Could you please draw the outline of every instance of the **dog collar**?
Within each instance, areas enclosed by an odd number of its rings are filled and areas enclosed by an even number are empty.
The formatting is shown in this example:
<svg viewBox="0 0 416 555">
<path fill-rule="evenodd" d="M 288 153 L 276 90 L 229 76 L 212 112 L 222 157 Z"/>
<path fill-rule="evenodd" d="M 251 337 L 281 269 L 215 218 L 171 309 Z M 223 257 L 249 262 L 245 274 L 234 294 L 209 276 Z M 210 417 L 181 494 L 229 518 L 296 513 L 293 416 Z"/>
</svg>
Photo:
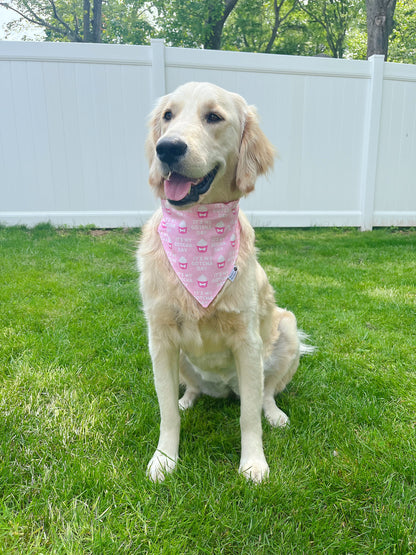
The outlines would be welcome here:
<svg viewBox="0 0 416 555">
<path fill-rule="evenodd" d="M 239 206 L 238 201 L 200 205 L 196 205 L 184 210 L 177 210 L 165 200 L 161 201 L 163 217 L 158 227 L 158 231 L 164 250 L 173 269 L 184 286 L 189 292 L 204 308 L 208 307 L 222 289 L 227 279 L 234 280 L 237 271 L 235 265 L 239 249 L 240 239 L 240 225 L 238 219 Z"/>
</svg>

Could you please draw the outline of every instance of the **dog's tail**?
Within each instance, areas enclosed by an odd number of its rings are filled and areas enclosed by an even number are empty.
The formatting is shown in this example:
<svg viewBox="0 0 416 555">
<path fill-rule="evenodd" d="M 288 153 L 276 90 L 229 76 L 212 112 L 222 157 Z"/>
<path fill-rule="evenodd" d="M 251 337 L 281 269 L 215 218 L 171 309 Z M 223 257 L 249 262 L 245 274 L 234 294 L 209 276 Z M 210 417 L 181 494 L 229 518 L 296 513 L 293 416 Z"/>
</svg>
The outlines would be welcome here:
<svg viewBox="0 0 416 555">
<path fill-rule="evenodd" d="M 307 343 L 311 337 L 301 330 L 298 330 L 298 336 L 300 343 L 300 356 L 313 354 L 316 351 L 317 347 L 309 344 Z"/>
</svg>

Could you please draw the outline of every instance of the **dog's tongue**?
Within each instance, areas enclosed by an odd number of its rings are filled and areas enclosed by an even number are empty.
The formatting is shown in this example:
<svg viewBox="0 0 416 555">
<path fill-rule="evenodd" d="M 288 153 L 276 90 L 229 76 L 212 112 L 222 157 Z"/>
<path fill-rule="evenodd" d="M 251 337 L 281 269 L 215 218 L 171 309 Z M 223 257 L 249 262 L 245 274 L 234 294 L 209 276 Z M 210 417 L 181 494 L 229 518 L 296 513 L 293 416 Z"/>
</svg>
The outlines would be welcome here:
<svg viewBox="0 0 416 555">
<path fill-rule="evenodd" d="M 183 199 L 189 192 L 193 183 L 189 178 L 173 172 L 164 182 L 164 188 L 165 194 L 168 200 L 179 201 Z"/>
</svg>

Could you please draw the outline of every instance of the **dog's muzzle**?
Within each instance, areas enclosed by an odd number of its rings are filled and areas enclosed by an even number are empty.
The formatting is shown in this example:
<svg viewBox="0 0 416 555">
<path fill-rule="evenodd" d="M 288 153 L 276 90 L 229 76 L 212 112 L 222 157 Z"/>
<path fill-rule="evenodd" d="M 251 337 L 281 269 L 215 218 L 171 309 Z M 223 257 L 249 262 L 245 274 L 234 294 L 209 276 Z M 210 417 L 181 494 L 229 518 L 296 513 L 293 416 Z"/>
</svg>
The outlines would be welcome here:
<svg viewBox="0 0 416 555">
<path fill-rule="evenodd" d="M 176 206 L 182 206 L 198 202 L 200 196 L 204 194 L 208 191 L 218 172 L 219 166 L 215 167 L 205 175 L 201 177 L 193 177 L 182 174 L 176 171 L 180 166 L 181 161 L 188 149 L 188 145 L 181 139 L 177 137 L 164 137 L 157 142 L 156 147 L 156 153 L 158 158 L 165 166 L 169 172 L 164 182 L 164 189 L 167 200 L 172 204 Z"/>
</svg>

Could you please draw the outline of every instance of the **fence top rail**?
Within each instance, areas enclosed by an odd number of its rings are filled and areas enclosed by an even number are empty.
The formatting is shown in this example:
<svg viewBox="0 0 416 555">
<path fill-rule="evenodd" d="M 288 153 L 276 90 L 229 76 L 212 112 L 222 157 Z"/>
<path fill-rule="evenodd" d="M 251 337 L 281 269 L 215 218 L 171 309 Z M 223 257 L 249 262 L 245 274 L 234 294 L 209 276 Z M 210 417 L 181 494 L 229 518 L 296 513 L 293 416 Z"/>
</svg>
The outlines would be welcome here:
<svg viewBox="0 0 416 555">
<path fill-rule="evenodd" d="M 151 48 L 147 46 L 98 44 L 86 43 L 29 42 L 7 41 L 0 41 L 0 61 L 21 61 L 44 62 L 75 63 L 100 64 L 133 65 L 140 65 L 151 66 Z"/>
<path fill-rule="evenodd" d="M 416 82 L 416 65 L 387 62 L 384 65 L 384 79 L 387 80 L 401 81 Z"/>
<path fill-rule="evenodd" d="M 166 47 L 165 54 L 167 67 L 185 68 L 214 69 L 225 71 L 240 71 L 261 73 L 290 74 L 318 76 L 333 76 L 363 78 L 370 78 L 370 73 L 367 61 L 347 60 L 336 60 L 331 58 L 303 57 L 241 52 L 221 51 L 220 58 L 217 51 L 171 47 Z M 94 44 L 90 43 L 67 43 L 0 41 L 0 61 L 28 61 L 74 63 L 137 65 L 151 66 L 152 62 L 152 46 Z"/>
<path fill-rule="evenodd" d="M 186 49 L 169 46 L 166 50 L 166 65 L 169 67 L 209 69 L 217 69 L 223 71 L 241 71 L 261 73 L 308 75 L 312 76 L 351 77 L 367 79 L 371 77 L 368 62 L 360 60 L 341 60 L 332 58 L 283 55 L 227 51 L 221 51 L 221 58 L 217 52 L 209 50 Z"/>
</svg>

